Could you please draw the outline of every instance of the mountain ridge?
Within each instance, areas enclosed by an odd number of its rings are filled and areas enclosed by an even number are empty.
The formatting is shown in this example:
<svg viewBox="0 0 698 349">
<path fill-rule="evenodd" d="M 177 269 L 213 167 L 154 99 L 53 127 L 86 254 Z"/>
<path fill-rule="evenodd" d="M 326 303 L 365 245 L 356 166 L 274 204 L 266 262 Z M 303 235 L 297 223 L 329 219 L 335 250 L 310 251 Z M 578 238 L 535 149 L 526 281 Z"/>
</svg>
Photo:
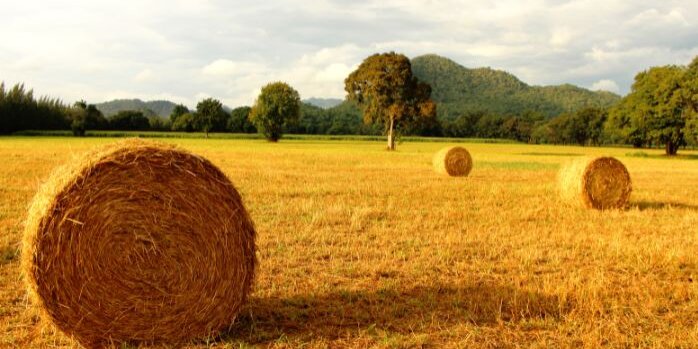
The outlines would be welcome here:
<svg viewBox="0 0 698 349">
<path fill-rule="evenodd" d="M 621 96 L 605 91 L 593 91 L 571 84 L 544 86 L 528 85 L 510 72 L 488 68 L 467 68 L 448 58 L 433 54 L 427 54 L 411 59 L 413 73 L 419 80 L 430 84 L 432 88 L 432 98 L 438 105 L 437 110 L 441 118 L 452 119 L 465 112 L 474 111 L 485 111 L 502 115 L 520 114 L 526 111 L 537 111 L 549 118 L 563 113 L 572 112 L 587 107 L 608 107 L 620 101 Z"/>
<path fill-rule="evenodd" d="M 337 98 L 327 98 L 311 97 L 303 100 L 303 102 L 324 109 L 329 109 L 335 107 L 343 102 L 343 99 Z"/>
<path fill-rule="evenodd" d="M 167 100 L 160 100 L 144 101 L 135 97 L 134 99 L 115 99 L 113 100 L 95 104 L 96 108 L 100 110 L 106 117 L 117 114 L 119 111 L 130 110 L 144 111 L 149 110 L 151 111 L 156 115 L 167 119 L 177 104 Z"/>
</svg>

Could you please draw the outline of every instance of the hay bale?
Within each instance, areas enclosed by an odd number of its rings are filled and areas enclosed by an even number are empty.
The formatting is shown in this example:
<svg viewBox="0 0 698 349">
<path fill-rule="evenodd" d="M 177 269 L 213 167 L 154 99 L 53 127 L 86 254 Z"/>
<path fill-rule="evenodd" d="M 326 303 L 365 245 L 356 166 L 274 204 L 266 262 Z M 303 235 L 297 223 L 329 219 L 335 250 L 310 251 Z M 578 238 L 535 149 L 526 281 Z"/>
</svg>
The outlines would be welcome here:
<svg viewBox="0 0 698 349">
<path fill-rule="evenodd" d="M 632 185 L 629 173 L 623 163 L 612 157 L 598 157 L 596 158 L 583 158 L 577 159 L 562 167 L 558 177 L 559 188 L 563 198 L 572 202 L 581 202 L 586 208 L 602 209 L 626 208 L 632 189 Z"/>
<path fill-rule="evenodd" d="M 238 193 L 226 176 L 206 159 L 164 144 L 135 140 L 130 140 L 112 145 L 78 159 L 54 172 L 34 198 L 26 224 L 23 246 L 23 266 L 31 300 L 57 328 L 87 347 L 97 347 L 117 343 L 183 343 L 193 339 L 213 336 L 230 326 L 245 301 L 253 280 L 255 264 L 255 230 Z"/>
<path fill-rule="evenodd" d="M 469 152 L 465 148 L 457 146 L 447 147 L 442 149 L 433 156 L 433 166 L 436 172 L 442 174 L 452 176 L 467 176 L 472 169 L 473 165 L 472 158 Z"/>
</svg>

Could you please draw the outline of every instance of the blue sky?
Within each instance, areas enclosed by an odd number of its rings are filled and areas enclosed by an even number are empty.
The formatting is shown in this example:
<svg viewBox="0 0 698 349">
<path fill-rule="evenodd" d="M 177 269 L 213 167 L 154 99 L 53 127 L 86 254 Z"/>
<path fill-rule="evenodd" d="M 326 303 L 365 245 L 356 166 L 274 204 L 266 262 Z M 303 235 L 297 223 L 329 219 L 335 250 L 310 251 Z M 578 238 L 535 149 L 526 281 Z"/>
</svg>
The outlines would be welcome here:
<svg viewBox="0 0 698 349">
<path fill-rule="evenodd" d="M 271 81 L 286 81 L 298 90 L 302 97 L 343 97 L 343 79 L 367 56 L 376 52 L 397 51 L 412 57 L 430 52 L 445 56 L 467 67 L 490 67 L 509 71 L 527 83 L 537 85 L 572 83 L 583 87 L 627 93 L 635 73 L 654 65 L 687 64 L 698 52 L 698 1 L 619 1 L 615 0 L 487 1 L 414 0 L 356 1 L 195 1 L 191 0 L 113 1 L 0 1 L 0 79 L 9 84 L 24 82 L 38 94 L 56 96 L 68 102 L 83 98 L 92 103 L 118 98 L 165 99 L 192 105 L 205 96 L 215 97 L 232 107 L 252 104 L 262 85 Z"/>
</svg>

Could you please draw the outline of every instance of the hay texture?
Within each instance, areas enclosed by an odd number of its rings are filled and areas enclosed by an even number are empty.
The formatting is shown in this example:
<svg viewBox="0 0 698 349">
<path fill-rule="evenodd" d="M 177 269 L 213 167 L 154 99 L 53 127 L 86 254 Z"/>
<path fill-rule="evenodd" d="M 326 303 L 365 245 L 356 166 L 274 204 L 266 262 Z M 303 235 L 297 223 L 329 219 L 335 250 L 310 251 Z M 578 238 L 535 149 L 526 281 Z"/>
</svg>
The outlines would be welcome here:
<svg viewBox="0 0 698 349">
<path fill-rule="evenodd" d="M 632 189 L 631 178 L 625 166 L 618 160 L 612 157 L 598 157 L 596 158 L 581 158 L 573 161 L 561 168 L 558 179 L 560 191 L 563 198 L 570 202 L 581 203 L 584 207 L 602 210 L 609 209 L 626 208 Z"/>
<path fill-rule="evenodd" d="M 251 287 L 255 265 L 255 230 L 238 193 L 226 176 L 206 159 L 164 144 L 129 139 L 93 152 L 54 172 L 35 197 L 30 209 L 23 242 L 23 267 L 31 298 L 41 311 L 57 328 L 87 347 L 98 347 L 122 343 L 132 344 L 183 343 L 194 339 L 214 336 L 232 324 Z"/>
<path fill-rule="evenodd" d="M 452 147 L 447 147 L 442 149 L 433 156 L 433 166 L 436 172 L 442 174 L 452 176 L 468 176 L 473 167 L 473 163 L 471 155 L 465 148 L 457 146 Z"/>
</svg>

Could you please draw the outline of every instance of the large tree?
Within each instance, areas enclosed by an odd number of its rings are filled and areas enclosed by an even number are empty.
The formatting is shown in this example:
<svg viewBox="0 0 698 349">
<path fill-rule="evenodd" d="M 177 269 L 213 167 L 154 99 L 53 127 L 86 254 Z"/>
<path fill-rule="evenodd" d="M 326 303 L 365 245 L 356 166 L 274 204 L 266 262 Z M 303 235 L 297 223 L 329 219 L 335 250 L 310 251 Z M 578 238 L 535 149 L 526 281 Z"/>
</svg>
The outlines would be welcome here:
<svg viewBox="0 0 698 349">
<path fill-rule="evenodd" d="M 224 129 L 227 118 L 227 114 L 224 110 L 221 102 L 212 98 L 207 98 L 197 103 L 196 112 L 194 115 L 194 125 L 200 130 L 205 132 L 205 137 L 208 138 L 209 131 L 220 131 Z"/>
<path fill-rule="evenodd" d="M 683 90 L 685 67 L 671 66 L 653 67 L 636 75 L 631 91 L 611 112 L 609 120 L 610 127 L 617 129 L 634 145 L 659 144 L 663 145 L 667 155 L 675 155 L 681 145 L 685 145 L 684 128 L 689 115 Z"/>
<path fill-rule="evenodd" d="M 682 80 L 682 85 L 681 94 L 683 105 L 685 109 L 684 112 L 686 116 L 686 137 L 690 139 L 694 144 L 698 143 L 698 55 L 689 65 Z"/>
<path fill-rule="evenodd" d="M 268 84 L 262 88 L 261 92 L 250 112 L 250 120 L 256 127 L 258 131 L 264 135 L 267 140 L 274 142 L 278 141 L 281 137 L 285 126 L 297 122 L 300 112 L 300 97 L 297 91 L 287 84 L 283 82 L 274 82 Z"/>
<path fill-rule="evenodd" d="M 431 88 L 428 84 L 420 82 L 412 73 L 410 60 L 404 55 L 391 52 L 380 54 L 375 54 L 365 59 L 360 66 L 345 79 L 345 88 L 348 100 L 356 101 L 363 113 L 364 122 L 368 124 L 379 123 L 383 125 L 388 138 L 388 150 L 395 150 L 395 136 L 397 131 L 420 118 L 435 118 L 436 112 L 436 104 L 430 99 Z"/>
</svg>

